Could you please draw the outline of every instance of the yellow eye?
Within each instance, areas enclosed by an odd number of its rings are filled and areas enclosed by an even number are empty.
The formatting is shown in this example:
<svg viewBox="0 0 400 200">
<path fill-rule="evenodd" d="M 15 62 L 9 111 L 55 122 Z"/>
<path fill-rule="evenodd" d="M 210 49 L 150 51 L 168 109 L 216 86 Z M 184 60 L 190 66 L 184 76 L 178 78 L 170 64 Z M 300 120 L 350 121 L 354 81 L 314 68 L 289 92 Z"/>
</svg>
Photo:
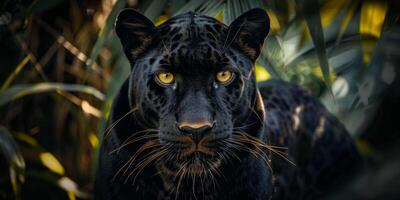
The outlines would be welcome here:
<svg viewBox="0 0 400 200">
<path fill-rule="evenodd" d="M 233 73 L 231 71 L 225 70 L 226 71 L 221 71 L 216 74 L 216 78 L 218 82 L 225 84 L 230 82 L 233 78 Z"/>
<path fill-rule="evenodd" d="M 169 85 L 167 84 L 171 84 L 173 83 L 175 79 L 173 74 L 168 72 L 160 72 L 162 73 L 158 73 L 157 76 L 158 81 L 162 84 Z"/>
</svg>

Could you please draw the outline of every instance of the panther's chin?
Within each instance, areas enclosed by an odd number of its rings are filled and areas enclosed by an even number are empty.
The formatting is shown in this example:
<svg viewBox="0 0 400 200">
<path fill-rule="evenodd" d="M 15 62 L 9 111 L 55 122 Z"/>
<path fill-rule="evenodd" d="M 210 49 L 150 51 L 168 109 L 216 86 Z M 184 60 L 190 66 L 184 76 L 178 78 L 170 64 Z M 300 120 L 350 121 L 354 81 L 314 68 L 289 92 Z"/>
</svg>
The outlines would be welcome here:
<svg viewBox="0 0 400 200">
<path fill-rule="evenodd" d="M 190 173 L 194 175 L 199 175 L 206 174 L 210 172 L 210 170 L 214 170 L 220 166 L 221 164 L 221 160 L 217 159 L 210 158 L 210 159 L 201 158 L 201 156 L 199 155 L 194 155 L 194 158 L 190 159 L 189 160 L 187 165 L 185 166 L 181 166 L 184 168 Z"/>
<path fill-rule="evenodd" d="M 184 174 L 197 175 L 195 176 L 205 175 L 211 173 L 220 167 L 221 163 L 220 159 L 214 157 L 210 157 L 202 153 L 194 153 L 192 154 L 184 157 L 178 160 L 172 161 L 171 161 L 164 163 L 166 168 L 167 169 L 171 172 L 177 176 Z"/>
</svg>

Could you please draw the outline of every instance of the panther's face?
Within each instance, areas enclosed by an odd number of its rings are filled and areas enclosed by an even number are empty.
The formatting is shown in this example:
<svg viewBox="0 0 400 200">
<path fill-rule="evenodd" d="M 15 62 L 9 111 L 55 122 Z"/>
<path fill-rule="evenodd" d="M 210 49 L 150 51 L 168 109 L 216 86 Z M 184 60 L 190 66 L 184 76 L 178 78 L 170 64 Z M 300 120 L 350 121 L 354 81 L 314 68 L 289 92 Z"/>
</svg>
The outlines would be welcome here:
<svg viewBox="0 0 400 200">
<path fill-rule="evenodd" d="M 133 10 L 125 10 L 120 13 L 116 25 L 116 31 L 121 40 L 125 52 L 132 65 L 132 72 L 130 76 L 130 97 L 132 106 L 137 108 L 138 112 L 146 126 L 157 130 L 157 140 L 167 152 L 162 160 L 165 166 L 170 170 L 178 170 L 184 167 L 194 174 L 200 174 L 221 165 L 227 157 L 232 156 L 234 149 L 240 148 L 235 142 L 235 134 L 248 131 L 255 133 L 263 123 L 258 120 L 263 114 L 261 108 L 257 106 L 257 93 L 254 76 L 253 65 L 260 52 L 261 47 L 269 29 L 269 20 L 264 10 L 254 9 L 239 17 L 229 27 L 212 18 L 189 13 L 177 16 L 157 27 L 149 20 L 139 13 Z"/>
</svg>

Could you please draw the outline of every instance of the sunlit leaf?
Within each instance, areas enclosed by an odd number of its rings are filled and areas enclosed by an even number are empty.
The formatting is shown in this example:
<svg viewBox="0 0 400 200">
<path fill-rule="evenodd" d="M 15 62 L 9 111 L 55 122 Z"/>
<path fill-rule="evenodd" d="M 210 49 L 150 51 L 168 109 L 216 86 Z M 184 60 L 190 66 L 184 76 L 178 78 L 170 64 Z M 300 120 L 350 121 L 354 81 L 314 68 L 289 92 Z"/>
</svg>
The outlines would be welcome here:
<svg viewBox="0 0 400 200">
<path fill-rule="evenodd" d="M 16 139 L 20 140 L 18 141 L 23 141 L 23 142 L 28 144 L 34 147 L 38 147 L 39 145 L 39 143 L 35 139 L 31 137 L 26 134 L 20 133 L 16 133 L 15 135 Z"/>
<path fill-rule="evenodd" d="M 255 64 L 255 71 L 256 81 L 259 82 L 265 81 L 269 79 L 270 77 L 270 75 L 265 68 L 257 64 Z"/>
<path fill-rule="evenodd" d="M 84 112 L 88 114 L 92 115 L 98 118 L 102 117 L 101 116 L 101 111 L 100 111 L 95 107 L 90 104 L 90 103 L 85 100 L 84 99 L 81 103 L 81 107 Z"/>
<path fill-rule="evenodd" d="M 51 153 L 47 152 L 44 152 L 39 154 L 39 157 L 43 165 L 45 166 L 51 171 L 55 173 L 60 175 L 64 175 L 65 171 L 63 167 L 60 163 Z"/>
<path fill-rule="evenodd" d="M 67 193 L 69 200 L 76 200 L 75 194 L 72 192 L 67 192 Z"/>
<path fill-rule="evenodd" d="M 50 171 L 61 176 L 65 175 L 65 170 L 63 166 L 54 155 L 41 146 L 39 144 L 36 139 L 26 134 L 22 133 L 18 133 L 17 132 L 16 137 L 19 142 L 24 142 L 28 144 L 29 144 L 28 147 L 35 156 L 36 157 L 37 156 L 39 162 L 44 166 Z"/>
<path fill-rule="evenodd" d="M 220 11 L 219 11 L 215 17 L 215 19 L 216 19 L 221 22 L 222 22 L 224 14 L 224 11 L 222 10 Z"/>
<path fill-rule="evenodd" d="M 387 8 L 388 10 L 388 5 L 386 1 L 364 1 L 361 6 L 360 27 L 360 35 L 361 33 L 363 52 L 364 52 L 363 59 L 364 63 L 367 64 L 370 62 L 373 49 L 376 45 L 376 40 L 380 37 L 382 30 L 386 14 Z"/>
<path fill-rule="evenodd" d="M 158 26 L 166 21 L 171 17 L 167 15 L 162 15 L 156 18 L 154 23 L 155 23 L 156 26 Z"/>
<path fill-rule="evenodd" d="M 88 137 L 89 141 L 91 144 L 93 148 L 97 148 L 99 144 L 99 141 L 97 135 L 93 133 L 90 133 Z"/>
<path fill-rule="evenodd" d="M 90 86 L 81 85 L 77 84 L 73 84 L 51 83 L 39 83 L 37 84 L 27 84 L 15 85 L 11 87 L 5 91 L 0 94 L 0 106 L 1 106 L 19 98 L 23 97 L 27 95 L 37 94 L 45 92 L 58 91 L 66 91 L 79 92 L 86 93 L 92 95 L 100 100 L 104 100 L 104 95 L 96 89 Z"/>
<path fill-rule="evenodd" d="M 271 10 L 268 10 L 267 12 L 270 19 L 270 29 L 272 33 L 279 32 L 281 28 L 280 25 L 278 18 L 276 14 L 276 13 Z"/>
</svg>

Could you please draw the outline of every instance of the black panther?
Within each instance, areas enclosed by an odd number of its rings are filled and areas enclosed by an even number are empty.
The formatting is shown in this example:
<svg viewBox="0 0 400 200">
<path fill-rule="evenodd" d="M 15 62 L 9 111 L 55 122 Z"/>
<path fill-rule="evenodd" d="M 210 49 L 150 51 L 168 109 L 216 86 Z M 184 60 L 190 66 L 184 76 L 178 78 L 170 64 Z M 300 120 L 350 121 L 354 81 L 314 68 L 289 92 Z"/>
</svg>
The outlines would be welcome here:
<svg viewBox="0 0 400 200">
<path fill-rule="evenodd" d="M 295 85 L 279 80 L 271 80 L 260 83 L 255 82 L 254 65 L 269 31 L 269 17 L 263 9 L 253 9 L 241 15 L 228 26 L 215 19 L 190 12 L 172 18 L 157 27 L 150 20 L 135 10 L 127 9 L 118 14 L 115 29 L 132 70 L 114 100 L 108 128 L 102 144 L 95 188 L 95 199 L 119 200 L 126 199 L 320 199 L 343 181 L 356 165 L 359 155 L 350 137 L 343 126 L 310 93 Z"/>
</svg>

